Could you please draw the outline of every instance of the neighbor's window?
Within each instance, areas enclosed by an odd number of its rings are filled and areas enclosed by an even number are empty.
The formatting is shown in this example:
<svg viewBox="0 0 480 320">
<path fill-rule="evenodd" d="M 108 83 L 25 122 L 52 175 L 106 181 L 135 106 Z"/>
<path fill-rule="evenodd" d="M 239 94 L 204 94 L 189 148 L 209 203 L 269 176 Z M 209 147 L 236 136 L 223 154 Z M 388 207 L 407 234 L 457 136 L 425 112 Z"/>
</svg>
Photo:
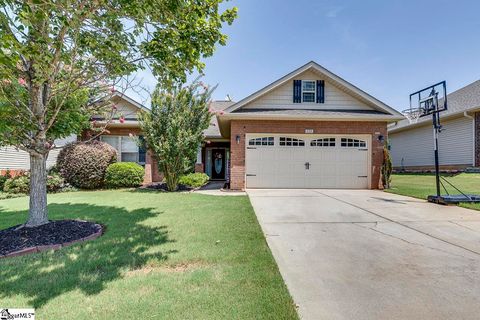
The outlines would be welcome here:
<svg viewBox="0 0 480 320">
<path fill-rule="evenodd" d="M 316 92 L 316 81 L 312 80 L 302 80 L 302 102 L 315 102 Z"/>
<path fill-rule="evenodd" d="M 141 164 L 145 164 L 145 157 L 140 158 L 139 148 L 136 141 L 134 137 L 126 136 L 114 136 L 104 135 L 100 137 L 101 141 L 106 142 L 117 150 L 118 161 L 123 162 L 135 162 Z"/>
</svg>

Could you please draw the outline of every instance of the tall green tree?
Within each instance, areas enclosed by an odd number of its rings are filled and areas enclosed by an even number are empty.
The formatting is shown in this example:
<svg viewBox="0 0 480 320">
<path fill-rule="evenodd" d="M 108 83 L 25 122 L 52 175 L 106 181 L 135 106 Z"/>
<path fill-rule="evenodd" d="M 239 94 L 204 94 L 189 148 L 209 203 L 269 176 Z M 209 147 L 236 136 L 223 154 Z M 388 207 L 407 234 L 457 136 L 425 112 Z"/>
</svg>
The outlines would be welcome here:
<svg viewBox="0 0 480 320">
<path fill-rule="evenodd" d="M 148 148 L 153 151 L 165 178 L 168 190 L 175 191 L 178 187 L 180 176 L 191 167 L 197 156 L 197 151 L 203 140 L 203 131 L 208 128 L 214 111 L 209 108 L 211 94 L 214 89 L 210 89 L 200 82 L 196 81 L 189 86 L 178 85 L 172 89 L 165 90 L 159 85 L 152 96 L 151 112 L 141 112 L 139 119 L 145 141 Z"/>
<path fill-rule="evenodd" d="M 187 73 L 204 68 L 201 58 L 212 55 L 217 44 L 225 45 L 226 37 L 221 31 L 222 23 L 232 23 L 236 16 L 236 7 L 222 12 L 218 7 L 224 0 L 148 0 L 144 1 L 100 0 L 0 0 L 0 145 L 13 145 L 29 153 L 31 168 L 30 207 L 27 228 L 48 223 L 46 185 L 46 160 L 49 152 L 54 146 L 54 140 L 78 132 L 91 114 L 97 114 L 105 105 L 97 101 L 105 101 L 109 94 L 108 86 L 136 70 L 148 67 L 165 86 L 185 79 Z"/>
</svg>

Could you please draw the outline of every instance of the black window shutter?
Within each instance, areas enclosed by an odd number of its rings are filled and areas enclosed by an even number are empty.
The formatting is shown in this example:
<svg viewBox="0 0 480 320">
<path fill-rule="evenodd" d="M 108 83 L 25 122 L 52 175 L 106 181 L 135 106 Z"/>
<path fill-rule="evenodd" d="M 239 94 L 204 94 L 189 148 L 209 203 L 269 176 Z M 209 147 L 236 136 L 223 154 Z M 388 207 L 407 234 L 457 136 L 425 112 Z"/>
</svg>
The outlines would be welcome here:
<svg viewBox="0 0 480 320">
<path fill-rule="evenodd" d="M 143 163 L 142 164 L 146 162 L 146 144 L 143 136 L 139 136 L 140 145 L 139 148 L 139 155 L 138 160 L 139 158 L 139 163 Z"/>
<path fill-rule="evenodd" d="M 316 83 L 316 87 L 317 99 L 316 103 L 324 103 L 325 99 L 325 87 L 324 80 L 317 80 Z"/>
<path fill-rule="evenodd" d="M 293 80 L 293 103 L 301 103 L 301 80 Z"/>
</svg>

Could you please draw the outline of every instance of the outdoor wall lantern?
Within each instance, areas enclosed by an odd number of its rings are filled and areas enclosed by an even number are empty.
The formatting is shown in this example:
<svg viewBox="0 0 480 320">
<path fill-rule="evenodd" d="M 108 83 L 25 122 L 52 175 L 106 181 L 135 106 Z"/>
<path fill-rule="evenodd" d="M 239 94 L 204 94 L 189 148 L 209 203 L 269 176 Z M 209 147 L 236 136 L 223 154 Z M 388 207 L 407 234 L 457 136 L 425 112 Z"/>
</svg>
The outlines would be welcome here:
<svg viewBox="0 0 480 320">
<path fill-rule="evenodd" d="M 240 143 L 240 139 L 241 139 L 240 135 L 236 135 L 236 143 L 239 144 Z"/>
</svg>

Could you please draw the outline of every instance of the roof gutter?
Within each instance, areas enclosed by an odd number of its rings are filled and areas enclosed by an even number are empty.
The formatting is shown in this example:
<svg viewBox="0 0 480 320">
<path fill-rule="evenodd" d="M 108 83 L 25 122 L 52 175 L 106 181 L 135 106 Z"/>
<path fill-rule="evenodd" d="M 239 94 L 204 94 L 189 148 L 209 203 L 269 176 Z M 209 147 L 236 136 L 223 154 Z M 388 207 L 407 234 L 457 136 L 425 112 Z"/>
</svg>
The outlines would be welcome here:
<svg viewBox="0 0 480 320">
<path fill-rule="evenodd" d="M 475 166 L 476 151 L 475 134 L 475 119 L 473 116 L 469 115 L 467 111 L 463 111 L 465 112 L 463 113 L 464 117 L 471 119 L 473 124 L 472 127 L 472 134 L 473 148 L 472 162 L 472 166 Z"/>
</svg>

